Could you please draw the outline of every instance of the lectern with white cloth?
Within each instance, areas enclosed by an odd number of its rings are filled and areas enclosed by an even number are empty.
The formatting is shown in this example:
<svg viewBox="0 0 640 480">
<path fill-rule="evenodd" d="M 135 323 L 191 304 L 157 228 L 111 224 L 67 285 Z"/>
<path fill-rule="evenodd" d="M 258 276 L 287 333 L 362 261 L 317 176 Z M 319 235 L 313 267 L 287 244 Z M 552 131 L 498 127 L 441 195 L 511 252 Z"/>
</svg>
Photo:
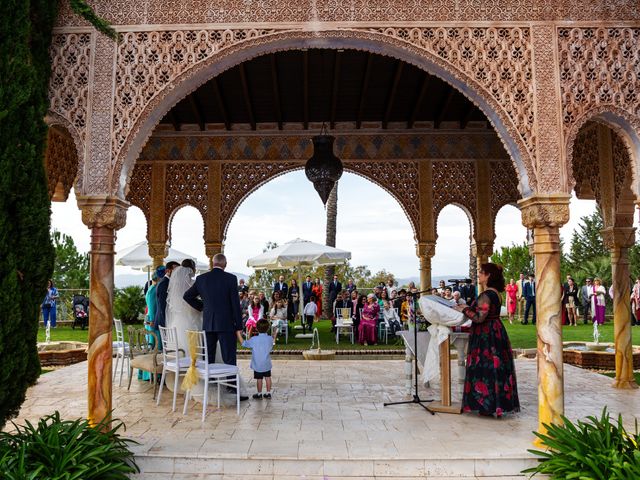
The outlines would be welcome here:
<svg viewBox="0 0 640 480">
<path fill-rule="evenodd" d="M 419 300 L 419 304 L 422 314 L 431 325 L 428 329 L 430 335 L 430 339 L 425 359 L 423 371 L 423 379 L 426 383 L 440 375 L 441 385 L 441 401 L 432 403 L 429 408 L 434 411 L 445 413 L 461 413 L 461 403 L 452 404 L 451 396 L 450 347 L 450 337 L 451 331 L 450 327 L 459 326 L 468 321 L 462 313 L 452 308 L 448 301 L 433 295 L 422 295 Z"/>
</svg>

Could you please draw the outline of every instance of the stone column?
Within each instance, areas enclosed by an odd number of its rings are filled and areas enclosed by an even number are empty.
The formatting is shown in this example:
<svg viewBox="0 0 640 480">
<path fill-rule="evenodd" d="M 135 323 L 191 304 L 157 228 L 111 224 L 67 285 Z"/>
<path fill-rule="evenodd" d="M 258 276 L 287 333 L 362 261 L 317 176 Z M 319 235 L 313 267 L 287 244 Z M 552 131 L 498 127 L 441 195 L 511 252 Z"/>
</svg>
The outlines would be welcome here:
<svg viewBox="0 0 640 480">
<path fill-rule="evenodd" d="M 153 268 L 155 269 L 161 265 L 163 265 L 165 259 L 168 255 L 168 247 L 165 242 L 157 243 L 153 243 L 149 242 L 148 247 L 149 252 L 149 256 L 153 259 Z"/>
<path fill-rule="evenodd" d="M 471 246 L 471 253 L 476 259 L 476 274 L 480 271 L 482 264 L 489 263 L 489 258 L 493 253 L 493 241 L 475 241 Z M 479 294 L 483 291 L 481 286 L 477 283 L 478 293 Z"/>
<path fill-rule="evenodd" d="M 418 242 L 416 246 L 416 252 L 419 258 L 420 270 L 420 290 L 426 290 L 432 286 L 432 277 L 431 260 L 435 253 L 435 241 L 431 242 Z"/>
<path fill-rule="evenodd" d="M 604 228 L 602 232 L 605 243 L 611 253 L 612 274 L 613 282 L 614 330 L 616 376 L 613 386 L 617 388 L 628 389 L 639 388 L 634 379 L 633 368 L 633 363 L 630 298 L 630 279 L 628 249 L 635 244 L 635 228 L 629 227 Z"/>
<path fill-rule="evenodd" d="M 91 321 L 89 325 L 88 368 L 88 419 L 93 426 L 109 415 L 112 408 L 112 340 L 115 232 L 125 225 L 128 203 L 117 198 L 105 196 L 94 196 L 92 197 L 78 197 L 78 204 L 82 212 L 82 220 L 91 230 L 90 271 L 90 303 Z"/>
<path fill-rule="evenodd" d="M 529 197 L 518 202 L 521 210 L 523 225 L 533 230 L 536 284 L 537 334 L 538 412 L 539 425 L 538 430 L 541 434 L 546 432 L 543 424 L 562 423 L 561 417 L 564 413 L 563 355 L 561 315 L 561 302 L 562 296 L 560 272 L 560 241 L 559 230 L 569 219 L 569 206 L 570 196 L 565 194 L 549 194 Z"/>
<path fill-rule="evenodd" d="M 220 253 L 224 253 L 224 244 L 221 242 L 205 242 L 205 253 L 209 260 L 209 265 L 212 270 L 213 267 L 213 258 L 216 254 Z"/>
</svg>

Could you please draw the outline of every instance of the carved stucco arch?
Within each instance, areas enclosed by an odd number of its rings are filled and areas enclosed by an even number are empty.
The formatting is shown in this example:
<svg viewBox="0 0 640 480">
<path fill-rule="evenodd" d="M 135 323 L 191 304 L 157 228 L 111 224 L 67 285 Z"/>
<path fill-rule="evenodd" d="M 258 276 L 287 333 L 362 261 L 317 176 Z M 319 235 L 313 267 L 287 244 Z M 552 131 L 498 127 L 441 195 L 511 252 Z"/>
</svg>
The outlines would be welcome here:
<svg viewBox="0 0 640 480">
<path fill-rule="evenodd" d="M 496 227 L 496 223 L 497 217 L 500 212 L 504 208 L 508 206 L 514 207 L 515 208 L 519 211 L 520 210 L 516 202 L 510 202 L 502 204 L 499 208 L 498 208 L 493 216 L 492 221 L 492 228 L 495 236 Z M 523 228 L 527 228 L 525 227 L 523 226 Z"/>
<path fill-rule="evenodd" d="M 247 198 L 263 186 L 275 179 L 286 174 L 305 169 L 303 163 L 291 163 L 275 171 L 270 175 L 262 178 L 257 182 L 246 190 L 241 197 L 230 206 L 229 213 L 224 218 L 220 218 L 222 237 L 223 243 L 226 238 L 228 228 L 237 211 Z M 375 178 L 367 175 L 360 171 L 350 168 L 349 163 L 344 163 L 344 171 L 358 176 L 368 181 L 381 188 L 393 198 L 402 209 L 413 231 L 415 238 L 419 229 L 419 225 L 416 225 L 415 221 L 409 213 L 408 208 L 401 197 Z"/>
<path fill-rule="evenodd" d="M 117 195 L 125 198 L 128 182 L 136 160 L 156 125 L 171 108 L 206 81 L 239 64 L 259 56 L 280 51 L 310 48 L 354 49 L 391 57 L 408 63 L 437 76 L 457 89 L 483 111 L 495 129 L 511 158 L 518 176 L 520 193 L 525 197 L 533 193 L 535 181 L 530 153 L 514 122 L 495 97 L 476 81 L 453 64 L 442 59 L 435 53 L 416 45 L 417 40 L 412 38 L 402 39 L 398 31 L 411 32 L 418 29 L 396 29 L 392 37 L 390 29 L 335 29 L 317 32 L 293 30 L 276 31 L 254 36 L 224 48 L 202 61 L 187 68 L 170 82 L 171 88 L 164 88 L 145 105 L 142 112 L 135 120 L 115 158 L 113 188 Z"/>
<path fill-rule="evenodd" d="M 631 189 L 636 198 L 640 200 L 640 118 L 631 115 L 627 110 L 611 105 L 600 105 L 590 109 L 574 121 L 567 131 L 565 143 L 567 168 L 569 175 L 569 186 L 572 191 L 575 187 L 576 183 L 573 170 L 573 158 L 576 139 L 581 129 L 590 121 L 600 123 L 610 128 L 619 136 L 626 146 L 630 161 L 632 176 Z"/>
<path fill-rule="evenodd" d="M 434 213 L 435 222 L 434 226 L 436 242 L 438 238 L 438 221 L 443 209 L 449 206 L 453 206 L 459 208 L 466 215 L 469 226 L 469 231 L 472 238 L 475 238 L 476 219 L 473 213 L 468 206 L 464 205 L 464 203 L 456 201 L 451 201 Z"/>
<path fill-rule="evenodd" d="M 165 228 L 167 237 L 168 244 L 171 245 L 172 239 L 172 224 L 178 212 L 183 209 L 189 207 L 197 211 L 202 221 L 202 228 L 203 242 L 206 229 L 206 215 L 195 205 L 185 202 L 183 202 L 176 206 L 168 213 Z"/>
<path fill-rule="evenodd" d="M 77 189 L 81 189 L 84 169 L 84 145 L 81 139 L 78 131 L 74 125 L 70 123 L 68 119 L 52 111 L 48 111 L 44 120 L 48 127 L 56 127 L 62 130 L 72 138 L 75 147 L 76 163 L 75 185 Z"/>
</svg>

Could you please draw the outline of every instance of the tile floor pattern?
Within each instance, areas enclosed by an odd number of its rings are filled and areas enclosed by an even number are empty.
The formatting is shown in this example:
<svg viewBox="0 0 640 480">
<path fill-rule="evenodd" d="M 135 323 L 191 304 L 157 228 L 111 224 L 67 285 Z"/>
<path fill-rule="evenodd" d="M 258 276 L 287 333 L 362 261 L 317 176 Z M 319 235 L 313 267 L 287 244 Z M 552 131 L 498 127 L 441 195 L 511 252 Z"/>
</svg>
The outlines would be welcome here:
<svg viewBox="0 0 640 480">
<path fill-rule="evenodd" d="M 191 406 L 185 417 L 180 409 L 171 413 L 171 395 L 165 390 L 159 407 L 153 402 L 151 386 L 133 379 L 131 391 L 127 391 L 125 378 L 122 387 L 113 386 L 115 415 L 127 424 L 126 435 L 141 443 L 133 448 L 143 472 L 139 479 L 280 479 L 397 478 L 462 479 L 515 478 L 520 470 L 535 461 L 525 450 L 532 447 L 532 432 L 537 426 L 537 385 L 535 360 L 517 360 L 517 373 L 522 412 L 501 420 L 468 415 L 428 414 L 415 405 L 383 407 L 383 402 L 404 399 L 404 362 L 395 360 L 329 361 L 274 360 L 274 392 L 272 400 L 242 402 L 240 416 L 235 415 L 235 405 L 218 410 L 211 405 L 205 422 L 200 421 L 200 404 Z M 634 415 L 640 417 L 640 391 L 621 391 L 611 388 L 611 378 L 565 365 L 566 414 L 570 419 L 598 414 L 606 404 L 613 414 L 620 412 L 630 421 Z M 68 419 L 86 414 L 86 362 L 46 374 L 29 391 L 18 421 L 25 419 L 34 420 L 57 409 Z M 239 363 L 244 379 L 252 378 L 247 359 Z M 438 392 L 436 387 L 421 391 L 422 398 L 437 398 Z M 454 377 L 454 396 L 460 395 L 460 385 Z"/>
</svg>

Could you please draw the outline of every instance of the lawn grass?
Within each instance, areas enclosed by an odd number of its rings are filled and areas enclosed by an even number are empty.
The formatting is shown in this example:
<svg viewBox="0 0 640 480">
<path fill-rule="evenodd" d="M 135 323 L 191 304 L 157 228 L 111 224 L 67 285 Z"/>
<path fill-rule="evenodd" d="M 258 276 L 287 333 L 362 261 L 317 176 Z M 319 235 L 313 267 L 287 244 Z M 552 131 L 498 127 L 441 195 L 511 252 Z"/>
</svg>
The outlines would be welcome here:
<svg viewBox="0 0 640 480">
<path fill-rule="evenodd" d="M 634 372 L 634 375 L 636 383 L 640 385 L 640 372 Z M 612 378 L 615 378 L 615 372 L 606 372 L 602 374 Z"/>
<path fill-rule="evenodd" d="M 335 335 L 330 332 L 331 324 L 330 320 L 321 320 L 315 324 L 320 336 L 320 342 L 323 349 L 395 349 L 404 350 L 403 342 L 390 336 L 388 345 L 382 344 L 365 347 L 357 343 L 352 345 L 346 336 L 341 337 L 340 344 L 335 344 Z M 505 325 L 513 348 L 536 348 L 536 329 L 534 325 L 521 325 L 518 321 L 511 326 L 505 318 Z M 61 326 L 51 330 L 51 341 L 69 341 L 88 342 L 88 331 Z M 593 326 L 589 324 L 584 326 L 581 322 L 577 327 L 563 326 L 563 341 L 592 341 Z M 275 349 L 277 350 L 308 349 L 311 344 L 311 339 L 294 339 L 295 334 L 302 331 L 290 329 L 288 345 L 284 343 L 284 336 L 281 335 Z M 600 327 L 600 342 L 613 342 L 613 323 L 609 321 L 604 325 Z M 45 342 L 45 328 L 40 328 L 38 332 L 38 342 Z M 632 330 L 640 332 L 640 327 Z M 136 327 L 142 328 L 141 324 Z"/>
</svg>

